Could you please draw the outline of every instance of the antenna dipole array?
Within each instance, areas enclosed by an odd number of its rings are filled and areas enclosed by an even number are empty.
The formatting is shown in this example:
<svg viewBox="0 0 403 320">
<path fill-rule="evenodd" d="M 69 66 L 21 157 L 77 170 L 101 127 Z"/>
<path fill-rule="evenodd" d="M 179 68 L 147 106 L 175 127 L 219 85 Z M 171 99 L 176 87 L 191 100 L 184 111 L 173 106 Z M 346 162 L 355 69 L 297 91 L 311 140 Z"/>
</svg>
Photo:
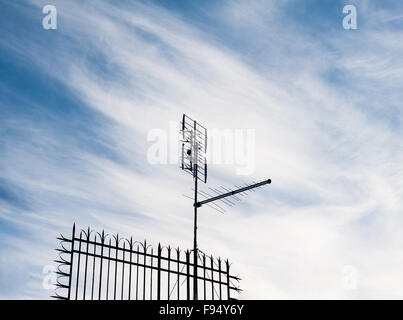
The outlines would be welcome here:
<svg viewBox="0 0 403 320">
<path fill-rule="evenodd" d="M 201 181 L 205 183 L 207 182 L 207 163 L 206 159 L 207 147 L 207 129 L 184 114 L 182 118 L 180 134 L 181 149 L 181 169 L 191 174 L 196 177 Z"/>
</svg>

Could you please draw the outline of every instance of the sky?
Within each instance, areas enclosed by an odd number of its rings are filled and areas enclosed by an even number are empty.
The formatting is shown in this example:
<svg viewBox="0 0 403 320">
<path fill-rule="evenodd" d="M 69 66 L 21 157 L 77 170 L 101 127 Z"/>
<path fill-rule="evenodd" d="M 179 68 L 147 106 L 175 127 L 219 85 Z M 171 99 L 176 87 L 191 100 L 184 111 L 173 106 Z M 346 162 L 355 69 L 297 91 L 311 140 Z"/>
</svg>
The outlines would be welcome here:
<svg viewBox="0 0 403 320">
<path fill-rule="evenodd" d="M 352 0 L 210 1 L 132 1 L 0 0 L 0 299 L 49 299 L 54 291 L 44 285 L 49 267 L 55 265 L 58 234 L 69 235 L 74 222 L 81 228 L 92 228 L 156 243 L 191 248 L 193 239 L 193 202 L 182 195 L 192 193 L 192 179 L 174 163 L 157 164 L 149 162 L 150 132 L 167 132 L 169 142 L 178 138 L 169 134 L 169 128 L 186 113 L 209 129 L 255 131 L 253 148 L 248 151 L 254 165 L 250 172 L 240 174 L 239 163 L 210 163 L 207 187 L 228 186 L 271 178 L 272 184 L 253 193 L 223 214 L 204 206 L 199 212 L 199 246 L 203 251 L 232 261 L 232 270 L 242 278 L 240 299 L 403 299 L 403 293 L 403 113 L 401 103 L 403 99 L 403 4 L 398 1 Z M 57 7 L 57 30 L 44 30 L 42 9 L 47 3 Z M 357 30 L 343 29 L 344 5 L 354 5 L 357 10 Z M 176 145 L 169 143 L 169 152 L 175 152 Z"/>
</svg>

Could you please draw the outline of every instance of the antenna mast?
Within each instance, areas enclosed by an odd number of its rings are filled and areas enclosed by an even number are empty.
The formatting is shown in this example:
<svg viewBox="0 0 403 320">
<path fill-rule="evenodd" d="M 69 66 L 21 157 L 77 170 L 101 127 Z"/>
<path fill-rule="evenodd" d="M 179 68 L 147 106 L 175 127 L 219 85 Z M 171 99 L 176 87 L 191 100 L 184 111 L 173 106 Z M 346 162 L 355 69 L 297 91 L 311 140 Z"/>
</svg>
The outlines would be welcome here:
<svg viewBox="0 0 403 320">
<path fill-rule="evenodd" d="M 219 195 L 208 198 L 204 195 L 209 194 L 199 191 L 206 199 L 198 202 L 198 181 L 207 182 L 207 164 L 206 160 L 207 146 L 207 129 L 184 114 L 183 115 L 181 123 L 181 140 L 181 169 L 188 173 L 192 174 L 194 182 L 194 233 L 193 252 L 194 256 L 193 263 L 194 270 L 193 275 L 193 294 L 194 300 L 198 300 L 198 277 L 197 273 L 198 269 L 198 257 L 197 234 L 197 209 L 206 204 L 219 200 L 226 204 L 231 203 L 228 199 L 224 199 L 231 196 L 239 200 L 235 195 L 239 193 L 242 195 L 245 191 L 250 191 L 255 188 L 271 183 L 270 179 L 264 180 L 264 181 L 233 190 L 231 190 L 221 187 L 228 192 L 221 194 L 215 191 Z"/>
</svg>

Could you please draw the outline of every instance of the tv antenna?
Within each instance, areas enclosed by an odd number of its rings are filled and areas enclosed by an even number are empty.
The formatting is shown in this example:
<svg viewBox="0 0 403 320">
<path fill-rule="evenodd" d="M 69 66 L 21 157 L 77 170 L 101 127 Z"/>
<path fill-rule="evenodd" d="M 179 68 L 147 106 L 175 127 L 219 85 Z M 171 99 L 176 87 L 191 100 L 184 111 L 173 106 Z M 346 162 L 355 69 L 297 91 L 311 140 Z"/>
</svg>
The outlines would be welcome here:
<svg viewBox="0 0 403 320">
<path fill-rule="evenodd" d="M 237 201 L 241 201 L 236 195 L 246 195 L 244 193 L 271 183 L 271 179 L 264 180 L 260 182 L 242 186 L 234 186 L 238 189 L 230 189 L 221 187 L 225 192 L 215 188 L 208 188 L 216 194 L 212 196 L 208 193 L 203 191 L 198 191 L 198 182 L 207 183 L 207 163 L 206 159 L 207 149 L 207 129 L 183 113 L 180 131 L 181 169 L 189 173 L 193 176 L 194 184 L 194 201 L 193 205 L 194 209 L 194 231 L 193 254 L 194 255 L 193 264 L 194 269 L 193 274 L 193 294 L 194 300 L 198 300 L 198 279 L 197 275 L 198 267 L 197 263 L 198 259 L 197 234 L 197 210 L 204 205 L 215 205 L 214 209 L 223 212 L 223 209 L 213 202 L 220 201 L 230 207 L 234 205 L 227 197 L 231 197 Z M 198 196 L 199 192 L 204 199 L 198 202 Z"/>
</svg>

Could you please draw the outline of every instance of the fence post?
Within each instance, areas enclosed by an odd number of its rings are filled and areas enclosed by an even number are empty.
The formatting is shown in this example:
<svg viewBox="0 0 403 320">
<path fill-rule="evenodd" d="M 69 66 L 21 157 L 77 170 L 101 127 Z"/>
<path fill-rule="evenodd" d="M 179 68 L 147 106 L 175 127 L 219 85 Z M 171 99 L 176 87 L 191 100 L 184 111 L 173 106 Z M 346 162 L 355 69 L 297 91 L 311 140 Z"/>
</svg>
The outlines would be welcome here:
<svg viewBox="0 0 403 320">
<path fill-rule="evenodd" d="M 160 243 L 158 245 L 158 250 L 157 273 L 157 300 L 161 300 L 161 295 L 160 290 L 161 292 L 161 251 L 162 251 Z"/>
<path fill-rule="evenodd" d="M 130 265 L 129 274 L 129 291 L 128 300 L 131 300 L 131 291 L 132 275 L 132 260 L 133 246 L 133 242 L 131 237 L 129 242 L 130 248 L 130 262 L 129 267 Z"/>
<path fill-rule="evenodd" d="M 101 250 L 100 267 L 100 272 L 99 287 L 98 300 L 101 300 L 101 292 L 102 280 L 103 262 L 103 256 L 104 242 L 105 238 L 104 234 L 104 230 L 102 231 L 101 240 Z"/>
<path fill-rule="evenodd" d="M 170 278 L 171 270 L 170 266 L 171 260 L 171 248 L 172 247 L 168 246 L 168 284 L 167 288 L 168 286 L 168 291 L 167 300 L 170 300 Z"/>
<path fill-rule="evenodd" d="M 190 253 L 188 249 L 186 252 L 186 257 L 187 275 L 187 300 L 190 300 Z"/>
<path fill-rule="evenodd" d="M 229 261 L 227 258 L 226 262 L 227 284 L 227 299 L 230 300 L 231 300 L 230 295 L 230 271 L 229 273 L 230 265 Z"/>
<path fill-rule="evenodd" d="M 211 276 L 212 294 L 212 300 L 214 300 L 214 276 L 213 263 L 214 259 L 213 261 L 213 257 L 211 254 L 210 259 Z"/>
<path fill-rule="evenodd" d="M 177 253 L 177 284 L 177 300 L 180 300 L 180 273 L 179 275 L 180 269 L 180 251 L 179 247 L 176 249 Z"/>
<path fill-rule="evenodd" d="M 124 240 L 123 245 L 123 257 L 122 262 L 123 260 L 122 267 L 122 278 L 121 295 L 121 300 L 124 300 L 124 287 L 125 271 L 125 253 L 126 249 L 125 245 L 126 243 Z"/>
<path fill-rule="evenodd" d="M 145 299 L 146 291 L 146 266 L 147 268 L 146 261 L 147 247 L 146 240 L 144 240 L 144 248 L 143 246 L 144 252 L 144 259 L 143 282 L 143 300 L 147 300 Z"/>
<path fill-rule="evenodd" d="M 222 278 L 221 262 L 221 258 L 218 259 L 219 267 L 219 300 L 222 300 L 222 284 L 221 286 Z"/>
<path fill-rule="evenodd" d="M 151 248 L 151 254 L 150 258 L 151 260 L 150 267 L 151 265 L 150 272 L 150 300 L 152 300 L 153 283 L 152 279 L 153 281 L 153 261 L 154 259 L 153 248 Z"/>
<path fill-rule="evenodd" d="M 78 252 L 79 250 L 78 257 L 78 263 L 77 274 L 76 287 L 75 300 L 79 299 L 78 298 L 79 279 L 81 257 L 81 253 L 82 237 L 82 231 L 80 231 L 79 247 Z"/>
<path fill-rule="evenodd" d="M 70 300 L 71 294 L 71 287 L 72 279 L 73 265 L 74 247 L 75 229 L 75 222 L 73 225 L 71 248 L 70 266 L 69 279 L 68 299 L 69 300 Z"/>
<path fill-rule="evenodd" d="M 203 283 L 204 293 L 203 297 L 205 301 L 206 299 L 206 257 L 204 253 L 203 255 Z"/>
</svg>

